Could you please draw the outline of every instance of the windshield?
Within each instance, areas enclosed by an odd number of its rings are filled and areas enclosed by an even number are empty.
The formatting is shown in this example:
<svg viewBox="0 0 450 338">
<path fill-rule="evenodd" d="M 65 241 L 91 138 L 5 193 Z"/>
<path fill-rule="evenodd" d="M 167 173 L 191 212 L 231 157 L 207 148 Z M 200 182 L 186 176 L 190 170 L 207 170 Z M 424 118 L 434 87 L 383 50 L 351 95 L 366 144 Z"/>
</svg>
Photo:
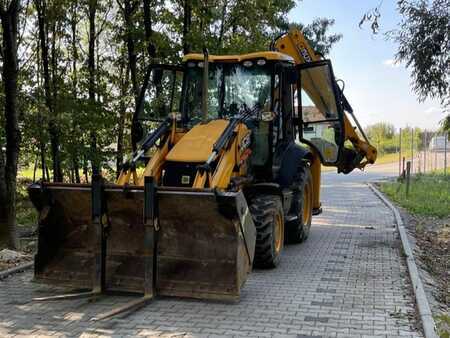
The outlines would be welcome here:
<svg viewBox="0 0 450 338">
<path fill-rule="evenodd" d="M 246 61 L 241 64 L 233 63 L 209 63 L 208 100 L 208 119 L 221 118 L 228 118 L 236 115 L 241 109 L 245 108 L 252 109 L 257 107 L 263 111 L 269 111 L 271 108 L 271 72 L 269 66 L 265 60 L 257 60 L 253 61 Z M 186 67 L 186 93 L 186 97 L 184 112 L 190 120 L 194 121 L 202 118 L 202 94 L 203 62 L 188 61 Z"/>
</svg>

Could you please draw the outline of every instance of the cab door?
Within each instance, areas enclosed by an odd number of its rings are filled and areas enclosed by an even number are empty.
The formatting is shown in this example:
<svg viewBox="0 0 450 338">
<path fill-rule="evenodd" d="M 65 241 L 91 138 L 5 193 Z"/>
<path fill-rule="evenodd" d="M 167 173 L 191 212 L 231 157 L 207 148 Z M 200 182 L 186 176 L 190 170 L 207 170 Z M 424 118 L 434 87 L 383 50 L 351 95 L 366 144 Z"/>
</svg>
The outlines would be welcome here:
<svg viewBox="0 0 450 338">
<path fill-rule="evenodd" d="M 321 159 L 322 164 L 332 166 L 338 163 L 344 142 L 343 113 L 330 60 L 324 60 L 322 61 L 312 62 L 298 66 L 299 80 L 301 86 L 301 90 L 298 94 L 300 122 L 299 129 L 299 137 L 301 142 L 306 144 L 315 149 L 318 153 Z"/>
<path fill-rule="evenodd" d="M 179 113 L 184 70 L 183 66 L 158 64 L 150 65 L 147 70 L 141 90 L 136 109 L 133 115 L 132 126 L 132 141 L 133 149 L 136 149 L 138 144 L 147 134 L 160 125 L 160 123 L 168 117 L 170 113 Z"/>
</svg>

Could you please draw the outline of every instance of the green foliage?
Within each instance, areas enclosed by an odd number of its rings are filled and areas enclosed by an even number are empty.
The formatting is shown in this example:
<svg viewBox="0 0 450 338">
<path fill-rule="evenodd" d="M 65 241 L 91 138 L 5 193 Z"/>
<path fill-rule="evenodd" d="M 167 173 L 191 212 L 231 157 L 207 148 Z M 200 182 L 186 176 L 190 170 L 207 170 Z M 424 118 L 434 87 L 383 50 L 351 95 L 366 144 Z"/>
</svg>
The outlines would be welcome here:
<svg viewBox="0 0 450 338">
<path fill-rule="evenodd" d="M 403 182 L 389 182 L 381 184 L 381 190 L 385 193 L 392 199 L 410 211 L 415 214 L 427 216 L 434 216 L 442 218 L 450 216 L 450 210 L 448 206 L 450 205 L 450 176 L 445 176 L 440 173 L 418 175 L 411 178 L 411 182 L 409 196 L 406 198 L 406 184 Z"/>
<path fill-rule="evenodd" d="M 191 1 L 192 20 L 187 38 L 190 52 L 200 52 L 206 46 L 211 54 L 229 54 L 253 52 L 267 49 L 273 39 L 281 33 L 287 31 L 290 26 L 296 26 L 304 30 L 305 34 L 317 51 L 323 54 L 328 54 L 332 46 L 341 39 L 341 35 L 337 34 L 330 35 L 329 30 L 334 24 L 334 20 L 325 18 L 314 19 L 311 24 L 305 25 L 288 21 L 287 15 L 290 10 L 295 7 L 295 1 L 291 0 L 274 1 L 270 0 L 239 0 L 234 1 L 218 0 L 214 1 Z M 181 37 L 183 30 L 183 9 L 184 1 L 177 1 L 172 9 L 164 8 L 159 10 L 161 22 L 166 26 L 168 33 Z M 160 45 L 158 51 L 166 56 L 171 54 L 174 59 L 181 56 L 183 41 L 179 37 L 171 46 L 167 46 L 167 42 Z M 167 48 L 166 52 L 162 47 Z"/>
<path fill-rule="evenodd" d="M 365 131 L 370 141 L 377 149 L 380 156 L 391 154 L 398 152 L 400 143 L 400 135 L 393 125 L 385 122 L 381 122 L 368 126 Z M 411 150 L 411 143 L 413 142 L 414 149 L 423 149 L 423 133 L 421 129 L 416 127 L 416 128 L 407 127 L 402 129 L 401 139 L 403 151 L 405 153 Z M 414 134 L 414 141 L 412 138 L 412 134 Z"/>
<path fill-rule="evenodd" d="M 17 207 L 16 214 L 17 224 L 27 226 L 36 226 L 38 222 L 38 215 L 36 210 L 32 206 L 28 196 L 27 190 L 27 186 L 31 183 L 31 179 L 21 179 L 17 181 L 16 199 L 17 203 Z"/>
<path fill-rule="evenodd" d="M 395 41 L 398 45 L 398 50 L 396 56 L 396 61 L 404 64 L 411 70 L 412 86 L 421 101 L 427 98 L 435 98 L 440 100 L 442 105 L 446 110 L 450 109 L 450 17 L 450 0 L 397 0 L 397 9 L 402 18 L 397 28 L 386 33 L 387 38 Z M 364 14 L 359 24 L 360 28 L 367 23 L 374 34 L 378 34 L 380 29 L 379 20 L 381 16 L 383 0 L 379 5 Z"/>
<path fill-rule="evenodd" d="M 443 106 L 449 107 L 450 103 L 450 17 L 450 0 L 434 0 L 430 1 L 422 0 L 398 0 L 398 9 L 402 17 L 400 28 L 389 33 L 390 36 L 400 45 L 396 57 L 398 61 L 403 62 L 411 69 L 415 91 L 421 100 L 428 98 L 436 98 L 441 100 Z"/>
<path fill-rule="evenodd" d="M 445 117 L 445 118 L 440 121 L 441 129 L 441 131 L 450 133 L 450 114 Z"/>
<path fill-rule="evenodd" d="M 338 42 L 342 39 L 342 34 L 334 34 L 330 35 L 328 31 L 335 23 L 334 19 L 322 18 L 315 18 L 312 23 L 305 26 L 299 23 L 297 24 L 291 24 L 302 30 L 305 36 L 310 42 L 315 51 L 323 55 L 329 54 L 333 45 Z"/>
<path fill-rule="evenodd" d="M 123 154 L 130 151 L 130 125 L 135 103 L 130 70 L 128 36 L 133 41 L 136 58 L 136 83 L 141 84 L 149 62 L 177 63 L 181 60 L 184 42 L 188 43 L 192 52 L 200 52 L 206 46 L 212 54 L 242 53 L 268 49 L 272 39 L 288 29 L 291 24 L 300 26 L 319 52 L 326 54 L 342 36 L 329 34 L 330 27 L 334 24 L 334 20 L 322 18 L 313 20 L 309 25 L 288 22 L 287 14 L 297 3 L 293 0 L 230 0 L 176 0 L 169 5 L 162 1 L 151 1 L 151 36 L 147 38 L 144 19 L 143 0 L 95 0 L 96 7 L 95 88 L 95 102 L 89 100 L 89 83 L 88 48 L 89 38 L 88 5 L 93 2 L 84 0 L 38 1 L 46 3 L 45 20 L 49 57 L 50 89 L 52 101 L 52 110 L 48 106 L 45 95 L 43 61 L 41 57 L 37 13 L 34 1 L 29 1 L 21 13 L 20 24 L 21 38 L 19 52 L 21 62 L 19 75 L 22 146 L 20 156 L 20 169 L 27 168 L 35 163 L 41 168 L 41 151 L 45 152 L 45 164 L 51 176 L 52 160 L 50 142 L 49 124 L 54 122 L 57 130 L 62 169 L 66 181 L 75 181 L 77 176 L 83 176 L 83 170 L 90 171 L 90 164 L 93 159 L 99 159 L 108 174 L 113 175 L 116 163 Z M 185 7 L 186 3 L 190 9 L 190 24 L 184 41 Z M 147 54 L 149 41 L 155 46 L 157 56 L 153 59 Z M 118 135 L 124 131 L 122 151 L 117 149 Z M 130 4 L 129 21 L 125 15 L 125 3 Z M 91 148 L 92 135 L 95 135 L 96 151 Z M 3 144 L 3 125 L 0 129 L 0 144 Z M 41 177 L 41 170 L 37 170 L 37 177 Z"/>
<path fill-rule="evenodd" d="M 436 324 L 438 331 L 439 337 L 444 338 L 450 338 L 450 315 L 448 314 L 443 313 L 437 316 L 436 317 Z"/>
</svg>

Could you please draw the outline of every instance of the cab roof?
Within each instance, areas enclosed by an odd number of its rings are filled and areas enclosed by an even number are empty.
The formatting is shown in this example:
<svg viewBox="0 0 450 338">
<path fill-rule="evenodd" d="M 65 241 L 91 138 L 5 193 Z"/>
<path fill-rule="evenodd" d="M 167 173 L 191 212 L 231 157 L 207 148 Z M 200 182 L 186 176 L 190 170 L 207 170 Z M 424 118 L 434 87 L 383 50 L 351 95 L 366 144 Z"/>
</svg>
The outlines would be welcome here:
<svg viewBox="0 0 450 338">
<path fill-rule="evenodd" d="M 272 51 L 266 51 L 264 52 L 257 52 L 245 54 L 237 55 L 209 55 L 208 59 L 210 63 L 211 62 L 241 62 L 247 60 L 262 59 L 278 61 L 283 61 L 294 62 L 294 59 L 286 54 Z M 194 60 L 199 61 L 204 59 L 204 55 L 197 53 L 192 53 L 190 54 L 186 54 L 183 58 L 183 62 Z"/>
</svg>

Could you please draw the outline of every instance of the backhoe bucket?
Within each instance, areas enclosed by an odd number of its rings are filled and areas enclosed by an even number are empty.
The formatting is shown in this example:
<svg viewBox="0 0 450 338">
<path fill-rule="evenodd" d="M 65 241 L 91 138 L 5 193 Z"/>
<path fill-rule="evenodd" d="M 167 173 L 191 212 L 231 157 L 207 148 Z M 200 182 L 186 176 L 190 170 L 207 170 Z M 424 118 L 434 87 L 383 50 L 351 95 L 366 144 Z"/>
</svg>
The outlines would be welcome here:
<svg viewBox="0 0 450 338">
<path fill-rule="evenodd" d="M 103 261 L 101 274 L 103 288 L 107 290 L 143 293 L 149 277 L 145 274 L 149 251 L 154 264 L 151 279 L 155 281 L 156 293 L 160 295 L 188 297 L 206 299 L 234 300 L 239 298 L 240 290 L 252 267 L 256 234 L 255 228 L 242 192 L 224 193 L 207 190 L 164 188 L 158 187 L 153 195 L 156 221 L 156 244 L 147 240 L 144 218 L 144 187 L 105 185 L 103 189 L 102 198 L 103 210 L 101 220 L 104 241 L 101 246 Z M 38 183 L 29 187 L 30 198 L 39 212 L 39 230 L 38 251 L 35 258 L 35 279 L 49 284 L 57 284 L 77 288 L 93 288 L 93 282 L 98 264 L 95 254 L 99 243 L 98 224 L 92 221 L 93 199 L 90 185 Z"/>
</svg>

